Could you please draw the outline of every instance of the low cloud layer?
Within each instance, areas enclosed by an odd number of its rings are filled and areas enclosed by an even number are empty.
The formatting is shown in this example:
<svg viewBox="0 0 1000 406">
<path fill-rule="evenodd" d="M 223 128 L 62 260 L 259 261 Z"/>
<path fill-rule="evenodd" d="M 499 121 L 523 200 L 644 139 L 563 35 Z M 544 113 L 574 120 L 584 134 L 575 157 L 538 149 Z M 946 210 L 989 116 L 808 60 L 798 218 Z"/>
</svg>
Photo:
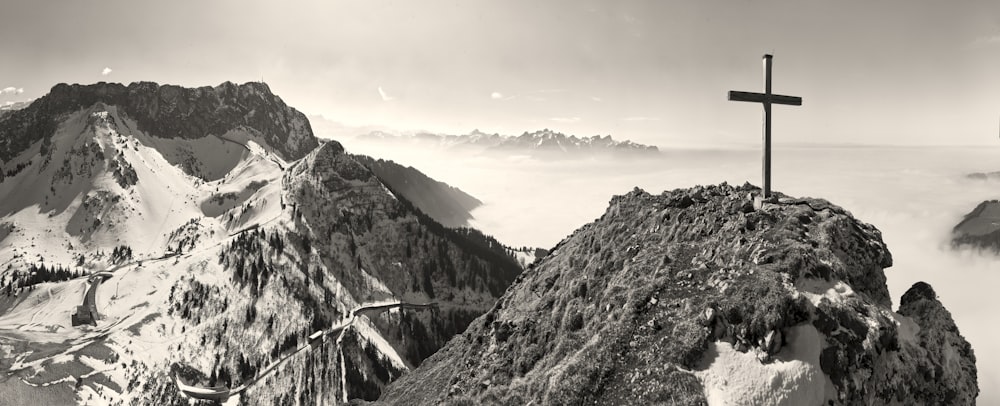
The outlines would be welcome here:
<svg viewBox="0 0 1000 406">
<path fill-rule="evenodd" d="M 9 87 L 5 87 L 7 88 L 0 89 L 0 94 L 6 95 L 9 94 L 20 94 L 24 92 L 24 88 Z"/>
<path fill-rule="evenodd" d="M 106 67 L 101 71 L 101 75 L 104 76 L 106 76 L 110 74 L 112 71 L 112 69 L 108 67 Z"/>
</svg>

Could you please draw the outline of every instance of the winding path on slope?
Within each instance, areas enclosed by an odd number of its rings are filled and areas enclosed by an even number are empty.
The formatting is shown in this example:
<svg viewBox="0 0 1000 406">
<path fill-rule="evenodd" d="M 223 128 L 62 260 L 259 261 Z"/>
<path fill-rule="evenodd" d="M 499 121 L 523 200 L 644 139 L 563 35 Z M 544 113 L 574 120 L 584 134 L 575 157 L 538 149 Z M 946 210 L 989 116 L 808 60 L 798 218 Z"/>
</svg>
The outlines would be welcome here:
<svg viewBox="0 0 1000 406">
<path fill-rule="evenodd" d="M 233 389 L 224 386 L 202 387 L 187 385 L 174 376 L 174 383 L 182 393 L 190 398 L 224 401 L 232 396 L 240 394 L 261 380 L 274 373 L 277 367 L 301 352 L 310 351 L 326 341 L 326 336 L 338 333 L 335 341 L 341 358 L 343 358 L 341 343 L 344 335 L 353 325 L 359 313 L 364 312 L 380 313 L 394 308 L 419 310 L 428 309 L 438 309 L 438 304 L 434 302 L 422 304 L 410 303 L 398 301 L 382 301 L 361 304 L 351 311 L 348 319 L 328 329 L 318 331 L 310 335 L 307 343 L 295 349 L 258 372 L 252 379 Z M 346 401 L 346 388 L 342 383 L 341 394 L 342 401 Z M 343 363 L 341 363 L 341 375 L 344 376 Z"/>
<path fill-rule="evenodd" d="M 96 322 L 99 315 L 96 303 L 96 292 L 102 282 L 112 277 L 112 273 L 107 271 L 103 271 L 92 274 L 88 278 L 90 285 L 84 296 L 83 304 L 77 308 L 77 312 L 72 315 L 72 325 L 90 324 L 96 326 Z"/>
</svg>

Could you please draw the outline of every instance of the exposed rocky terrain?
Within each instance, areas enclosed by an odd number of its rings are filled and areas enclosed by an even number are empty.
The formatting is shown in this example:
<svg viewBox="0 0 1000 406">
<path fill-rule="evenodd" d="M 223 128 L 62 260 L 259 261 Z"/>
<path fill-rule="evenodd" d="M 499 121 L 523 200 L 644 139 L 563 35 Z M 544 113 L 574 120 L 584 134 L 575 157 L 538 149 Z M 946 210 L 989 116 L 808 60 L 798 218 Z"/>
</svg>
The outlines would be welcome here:
<svg viewBox="0 0 1000 406">
<path fill-rule="evenodd" d="M 516 280 L 494 307 L 415 370 L 390 385 L 379 402 L 410 405 L 465 404 L 701 404 L 962 405 L 974 403 L 978 390 L 974 352 L 930 286 L 919 282 L 903 295 L 898 310 L 893 311 L 883 269 L 892 265 L 892 258 L 876 227 L 860 222 L 845 210 L 821 199 L 792 199 L 780 194 L 756 210 L 747 195 L 760 189 L 722 184 L 651 195 L 638 189 L 614 198 L 603 217 L 578 229 Z"/>
<path fill-rule="evenodd" d="M 121 114 L 133 120 L 137 130 L 148 136 L 166 138 L 198 139 L 212 135 L 222 137 L 235 130 L 243 130 L 243 135 L 273 149 L 282 159 L 291 160 L 300 158 L 318 145 L 304 114 L 288 106 L 263 83 L 251 82 L 240 85 L 227 82 L 215 87 L 186 88 L 172 85 L 160 85 L 150 82 L 139 82 L 128 85 L 102 82 L 94 85 L 58 84 L 46 95 L 26 107 L 0 116 L 0 131 L 4 136 L 0 141 L 0 163 L 7 162 L 37 142 L 42 142 L 42 155 L 46 153 L 48 142 L 64 116 L 99 103 L 117 106 Z"/>
<path fill-rule="evenodd" d="M 352 155 L 353 158 L 368 168 L 392 189 L 401 193 L 419 209 L 430 216 L 443 225 L 449 227 L 466 227 L 472 218 L 471 211 L 483 204 L 478 199 L 456 188 L 430 178 L 412 166 L 402 166 L 390 160 L 377 159 L 362 155 Z"/>
<path fill-rule="evenodd" d="M 1000 253 L 1000 201 L 990 200 L 981 203 L 968 214 L 953 228 L 952 242 L 953 246 L 959 247 L 963 246 L 981 248 Z"/>
</svg>

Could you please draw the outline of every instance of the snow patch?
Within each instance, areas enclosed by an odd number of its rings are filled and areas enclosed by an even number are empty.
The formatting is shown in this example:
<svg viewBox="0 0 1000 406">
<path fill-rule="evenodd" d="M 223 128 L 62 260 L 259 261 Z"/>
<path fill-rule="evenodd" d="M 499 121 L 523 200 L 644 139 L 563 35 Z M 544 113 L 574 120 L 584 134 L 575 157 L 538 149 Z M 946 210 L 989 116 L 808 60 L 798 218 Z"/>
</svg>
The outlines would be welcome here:
<svg viewBox="0 0 1000 406">
<path fill-rule="evenodd" d="M 917 346 L 919 346 L 918 334 L 920 330 L 919 326 L 912 318 L 898 314 L 894 312 L 891 315 L 897 327 L 898 334 L 898 338 L 901 342 L 905 342 Z"/>
<path fill-rule="evenodd" d="M 711 342 L 694 374 L 702 382 L 709 405 L 820 405 L 827 397 L 827 388 L 833 386 L 829 379 L 824 375 L 820 367 L 819 357 L 823 344 L 822 336 L 812 324 L 803 324 L 789 329 L 786 337 L 787 345 L 767 364 L 762 364 L 753 352 L 740 353 L 728 342 Z"/>
<path fill-rule="evenodd" d="M 855 294 L 852 288 L 844 282 L 839 280 L 835 281 L 829 281 L 813 278 L 801 278 L 796 284 L 796 289 L 808 299 L 817 307 L 824 297 L 833 303 L 841 303 L 844 299 L 855 296 Z"/>
</svg>

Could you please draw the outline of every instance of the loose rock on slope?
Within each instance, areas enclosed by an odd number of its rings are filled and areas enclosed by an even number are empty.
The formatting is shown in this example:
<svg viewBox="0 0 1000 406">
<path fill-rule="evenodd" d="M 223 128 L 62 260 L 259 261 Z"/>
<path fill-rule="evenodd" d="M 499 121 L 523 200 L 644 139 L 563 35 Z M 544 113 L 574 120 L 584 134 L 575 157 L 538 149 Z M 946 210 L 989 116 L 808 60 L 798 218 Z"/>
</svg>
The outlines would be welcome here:
<svg viewBox="0 0 1000 406">
<path fill-rule="evenodd" d="M 651 195 L 641 190 L 613 198 L 607 212 L 560 243 L 549 256 L 521 275 L 492 309 L 415 370 L 389 386 L 380 401 L 395 404 L 971 404 L 978 393 L 974 353 L 928 285 L 919 282 L 904 295 L 899 313 L 893 312 L 883 270 L 893 262 L 877 228 L 857 221 L 846 211 L 823 200 L 779 198 L 756 211 L 746 196 L 760 189 L 722 184 Z"/>
</svg>

